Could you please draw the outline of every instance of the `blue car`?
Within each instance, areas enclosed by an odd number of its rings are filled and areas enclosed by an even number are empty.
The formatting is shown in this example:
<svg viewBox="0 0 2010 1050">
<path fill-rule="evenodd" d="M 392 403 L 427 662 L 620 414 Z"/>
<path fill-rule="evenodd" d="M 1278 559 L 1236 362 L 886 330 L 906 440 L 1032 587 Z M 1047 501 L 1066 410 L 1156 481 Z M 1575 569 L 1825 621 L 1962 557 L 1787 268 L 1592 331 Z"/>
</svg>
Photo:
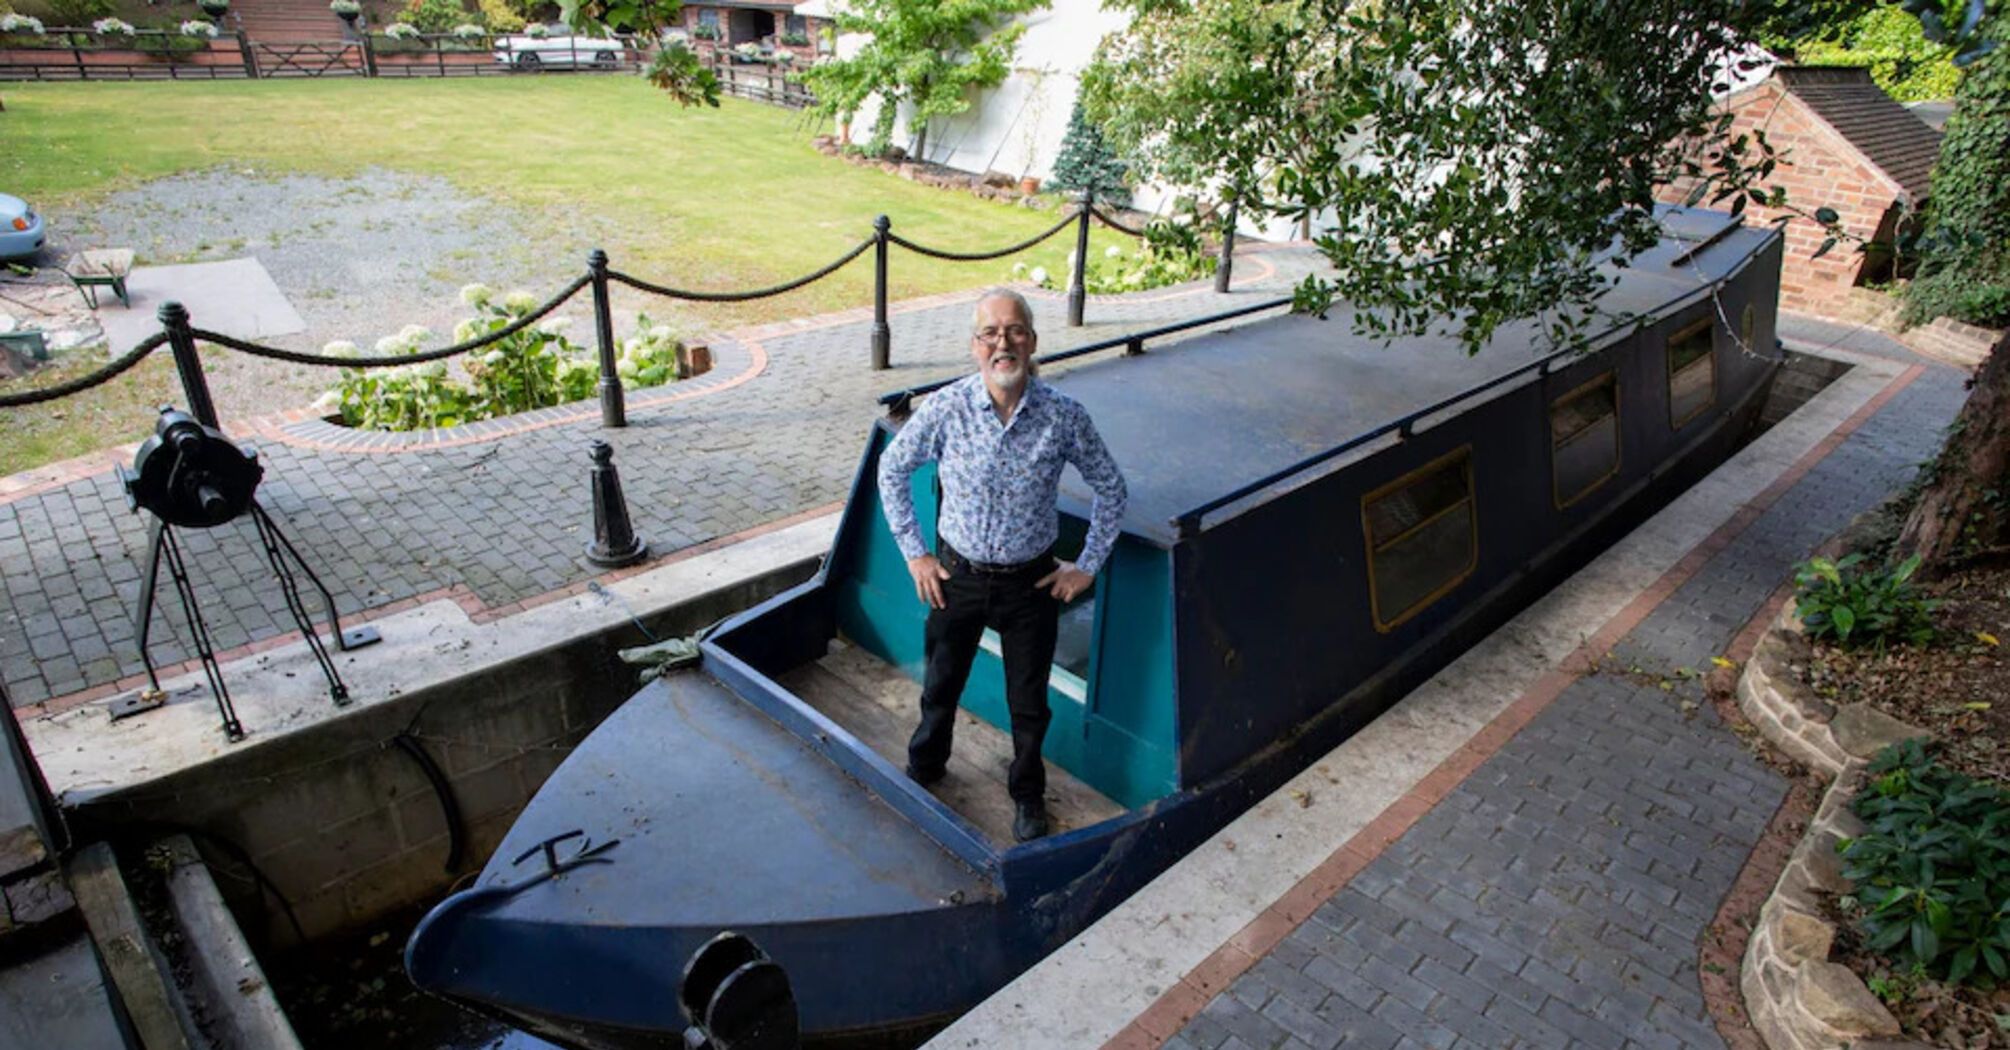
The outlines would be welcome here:
<svg viewBox="0 0 2010 1050">
<path fill-rule="evenodd" d="M 44 221 L 24 200 L 0 192 L 0 259 L 11 259 L 31 256 L 41 250 L 45 243 Z"/>
</svg>

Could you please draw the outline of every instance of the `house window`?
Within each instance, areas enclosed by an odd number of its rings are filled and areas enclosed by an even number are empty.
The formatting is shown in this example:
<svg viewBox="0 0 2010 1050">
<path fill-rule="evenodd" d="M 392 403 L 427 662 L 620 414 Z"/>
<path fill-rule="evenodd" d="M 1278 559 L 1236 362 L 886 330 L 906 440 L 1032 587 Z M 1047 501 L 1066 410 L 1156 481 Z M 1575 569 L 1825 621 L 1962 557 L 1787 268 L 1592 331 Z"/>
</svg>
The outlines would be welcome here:
<svg viewBox="0 0 2010 1050">
<path fill-rule="evenodd" d="M 790 14 L 785 17 L 784 34 L 793 37 L 801 37 L 806 39 L 808 35 L 808 26 L 807 17 L 800 15 Z"/>
<path fill-rule="evenodd" d="M 1705 411 L 1715 400 L 1714 335 L 1712 323 L 1706 319 L 1672 337 L 1668 346 L 1668 357 L 1671 425 L 1679 428 Z"/>
<path fill-rule="evenodd" d="M 1388 631 L 1418 613 L 1470 575 L 1476 565 L 1477 543 L 1469 445 L 1363 497 L 1363 519 L 1367 545 L 1371 609 L 1377 631 Z"/>
<path fill-rule="evenodd" d="M 1550 403 L 1554 501 L 1559 510 L 1575 502 L 1618 472 L 1621 451 L 1615 374 L 1609 372 Z"/>
<path fill-rule="evenodd" d="M 718 8 L 697 8 L 697 25 L 708 27 L 716 31 L 719 27 L 720 21 Z"/>
</svg>

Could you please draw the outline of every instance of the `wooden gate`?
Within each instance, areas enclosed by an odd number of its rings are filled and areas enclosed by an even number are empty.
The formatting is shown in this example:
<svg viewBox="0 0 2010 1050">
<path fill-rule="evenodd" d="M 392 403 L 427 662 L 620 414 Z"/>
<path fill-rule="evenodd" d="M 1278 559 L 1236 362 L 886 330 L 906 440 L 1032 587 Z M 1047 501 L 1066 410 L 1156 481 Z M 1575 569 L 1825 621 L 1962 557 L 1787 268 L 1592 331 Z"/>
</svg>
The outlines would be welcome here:
<svg viewBox="0 0 2010 1050">
<path fill-rule="evenodd" d="M 365 76 L 368 72 L 361 44 L 345 41 L 328 42 L 286 43 L 253 42 L 253 54 L 260 78 L 344 76 Z"/>
</svg>

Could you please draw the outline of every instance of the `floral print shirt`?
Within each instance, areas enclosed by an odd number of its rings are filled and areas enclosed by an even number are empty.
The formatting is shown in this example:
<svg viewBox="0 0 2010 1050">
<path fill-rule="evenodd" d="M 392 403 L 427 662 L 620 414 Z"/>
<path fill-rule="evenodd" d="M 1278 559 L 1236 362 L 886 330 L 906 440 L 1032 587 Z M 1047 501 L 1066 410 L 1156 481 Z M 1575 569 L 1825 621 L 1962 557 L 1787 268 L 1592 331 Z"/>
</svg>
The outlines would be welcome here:
<svg viewBox="0 0 2010 1050">
<path fill-rule="evenodd" d="M 1098 572 L 1114 545 L 1127 501 L 1126 481 L 1081 404 L 1033 376 L 1010 421 L 1000 423 L 981 375 L 973 374 L 928 396 L 880 457 L 878 482 L 886 516 L 903 556 L 911 559 L 927 553 L 913 505 L 911 475 L 926 462 L 936 461 L 943 492 L 937 533 L 957 551 L 972 561 L 1010 565 L 1034 559 L 1052 547 L 1058 538 L 1057 491 L 1063 464 L 1074 464 L 1094 494 L 1090 524 L 1076 568 L 1092 575 Z"/>
</svg>

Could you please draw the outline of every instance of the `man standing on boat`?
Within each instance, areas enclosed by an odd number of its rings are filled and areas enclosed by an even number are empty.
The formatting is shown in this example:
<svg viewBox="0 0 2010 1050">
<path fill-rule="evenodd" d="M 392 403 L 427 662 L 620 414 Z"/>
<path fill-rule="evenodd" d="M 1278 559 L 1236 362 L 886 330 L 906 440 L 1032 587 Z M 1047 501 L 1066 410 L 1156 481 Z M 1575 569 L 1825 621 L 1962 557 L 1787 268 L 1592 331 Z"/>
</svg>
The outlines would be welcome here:
<svg viewBox="0 0 2010 1050">
<path fill-rule="evenodd" d="M 878 481 L 886 516 L 915 583 L 917 595 L 928 605 L 920 724 L 910 740 L 907 776 L 927 786 L 946 774 L 958 704 L 985 627 L 1000 635 L 1014 751 L 1007 784 L 1015 806 L 1014 836 L 1022 842 L 1048 834 L 1042 744 L 1051 716 L 1047 693 L 1061 607 L 1088 589 L 1114 545 L 1128 496 L 1123 477 L 1082 405 L 1036 378 L 1034 317 L 1025 299 L 1011 290 L 993 290 L 975 304 L 971 350 L 978 372 L 932 393 L 905 424 L 880 459 Z M 1074 563 L 1056 560 L 1058 484 L 1064 464 L 1074 464 L 1095 494 L 1081 556 Z M 929 461 L 937 462 L 941 491 L 937 553 L 927 552 L 912 501 L 911 475 Z"/>
</svg>

